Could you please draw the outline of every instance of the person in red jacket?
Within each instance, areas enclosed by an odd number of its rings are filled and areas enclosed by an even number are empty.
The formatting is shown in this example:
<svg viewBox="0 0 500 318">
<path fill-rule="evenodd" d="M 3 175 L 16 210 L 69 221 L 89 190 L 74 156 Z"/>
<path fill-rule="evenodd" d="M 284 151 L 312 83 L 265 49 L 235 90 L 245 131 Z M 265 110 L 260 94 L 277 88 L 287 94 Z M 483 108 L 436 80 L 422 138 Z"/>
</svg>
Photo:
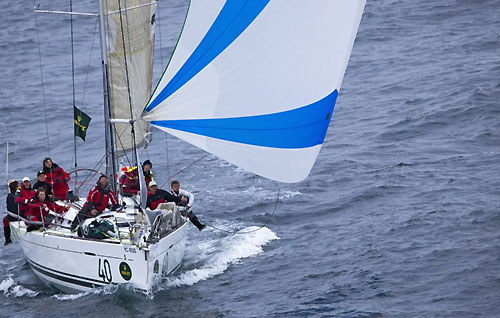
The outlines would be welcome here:
<svg viewBox="0 0 500 318">
<path fill-rule="evenodd" d="M 135 166 L 133 166 L 121 171 L 124 171 L 120 178 L 120 184 L 123 195 L 128 196 L 136 195 L 140 190 L 139 169 Z M 146 186 L 148 186 L 150 182 L 154 180 L 153 175 L 152 169 L 152 164 L 150 160 L 147 160 L 142 164 L 141 168 L 145 181 Z"/>
<path fill-rule="evenodd" d="M 19 190 L 18 197 L 16 197 L 15 202 L 20 205 L 19 206 L 19 212 L 21 216 L 23 216 L 28 212 L 29 208 L 29 202 L 33 199 L 35 195 L 35 191 L 31 188 L 30 178 L 26 177 L 25 176 L 22 180 L 22 184 Z"/>
<path fill-rule="evenodd" d="M 61 206 L 56 204 L 49 200 L 44 188 L 40 187 L 37 191 L 35 196 L 30 203 L 28 212 L 26 212 L 26 219 L 36 222 L 43 222 L 48 223 L 50 212 L 55 212 L 59 214 L 63 212 L 68 210 L 68 207 Z M 28 232 L 39 228 L 39 225 L 29 225 L 27 229 Z"/>
<path fill-rule="evenodd" d="M 137 194 L 140 190 L 140 186 L 138 176 L 138 171 L 137 166 L 134 166 L 127 169 L 120 178 L 120 184 L 122 192 L 123 195 L 128 196 L 132 196 Z"/>
<path fill-rule="evenodd" d="M 73 230 L 84 220 L 88 218 L 94 217 L 102 213 L 107 207 L 111 207 L 111 210 L 116 210 L 119 206 L 117 198 L 114 192 L 110 188 L 108 181 L 108 177 L 104 175 L 101 175 L 98 180 L 97 184 L 90 191 L 88 195 L 87 200 L 82 209 L 75 218 L 72 223 L 71 228 Z"/>
<path fill-rule="evenodd" d="M 69 174 L 65 172 L 63 168 L 54 163 L 53 163 L 52 159 L 47 157 L 43 161 L 43 172 L 46 176 L 46 182 L 52 186 L 55 199 L 66 200 L 68 199 L 68 193 L 69 189 L 68 182 L 70 178 Z"/>
</svg>

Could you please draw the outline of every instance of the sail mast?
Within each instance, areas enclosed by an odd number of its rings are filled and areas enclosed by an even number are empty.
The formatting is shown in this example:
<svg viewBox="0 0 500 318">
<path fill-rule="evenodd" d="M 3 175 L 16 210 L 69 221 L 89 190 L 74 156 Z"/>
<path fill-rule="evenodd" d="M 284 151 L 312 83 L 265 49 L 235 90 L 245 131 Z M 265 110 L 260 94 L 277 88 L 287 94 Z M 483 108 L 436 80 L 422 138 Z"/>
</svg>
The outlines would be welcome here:
<svg viewBox="0 0 500 318">
<path fill-rule="evenodd" d="M 99 15 L 100 37 L 102 61 L 103 79 L 104 107 L 105 129 L 106 166 L 106 173 L 111 179 L 111 186 L 114 191 L 116 187 L 116 174 L 117 170 L 116 165 L 116 154 L 114 144 L 113 127 L 111 121 L 111 106 L 109 94 L 108 62 L 107 57 L 107 46 L 106 35 L 105 20 L 103 0 L 99 0 Z"/>
</svg>

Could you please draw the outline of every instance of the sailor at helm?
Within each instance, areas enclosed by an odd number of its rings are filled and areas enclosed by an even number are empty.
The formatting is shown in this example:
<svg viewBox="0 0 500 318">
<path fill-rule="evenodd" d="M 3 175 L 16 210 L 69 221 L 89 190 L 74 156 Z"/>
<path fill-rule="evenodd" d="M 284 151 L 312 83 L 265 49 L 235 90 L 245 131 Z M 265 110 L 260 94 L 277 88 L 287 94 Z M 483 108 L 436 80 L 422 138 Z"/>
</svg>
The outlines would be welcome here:
<svg viewBox="0 0 500 318">
<path fill-rule="evenodd" d="M 115 210 L 119 207 L 119 203 L 115 194 L 111 189 L 108 182 L 108 177 L 104 175 L 101 175 L 98 180 L 97 184 L 90 190 L 88 195 L 87 200 L 82 209 L 75 218 L 72 223 L 71 228 L 72 230 L 76 228 L 82 221 L 88 218 L 94 217 L 102 213 L 106 208 L 111 207 L 111 210 Z"/>
</svg>

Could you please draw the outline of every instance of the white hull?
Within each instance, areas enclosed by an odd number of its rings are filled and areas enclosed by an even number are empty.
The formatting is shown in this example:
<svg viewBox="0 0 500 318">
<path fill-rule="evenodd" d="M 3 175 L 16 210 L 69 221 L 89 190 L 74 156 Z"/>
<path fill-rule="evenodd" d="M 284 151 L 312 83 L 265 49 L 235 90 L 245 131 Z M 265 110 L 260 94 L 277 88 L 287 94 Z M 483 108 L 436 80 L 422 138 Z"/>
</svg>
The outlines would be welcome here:
<svg viewBox="0 0 500 318">
<path fill-rule="evenodd" d="M 12 233 L 19 242 L 30 265 L 37 276 L 44 282 L 62 291 L 70 293 L 88 291 L 93 288 L 105 286 L 109 284 L 129 284 L 133 288 L 149 293 L 160 282 L 162 277 L 170 274 L 180 267 L 184 254 L 187 232 L 188 222 L 183 223 L 158 241 L 140 248 L 128 240 L 100 240 L 78 237 L 67 230 L 63 231 L 50 230 L 26 232 L 26 227 L 23 222 L 11 222 Z"/>
</svg>

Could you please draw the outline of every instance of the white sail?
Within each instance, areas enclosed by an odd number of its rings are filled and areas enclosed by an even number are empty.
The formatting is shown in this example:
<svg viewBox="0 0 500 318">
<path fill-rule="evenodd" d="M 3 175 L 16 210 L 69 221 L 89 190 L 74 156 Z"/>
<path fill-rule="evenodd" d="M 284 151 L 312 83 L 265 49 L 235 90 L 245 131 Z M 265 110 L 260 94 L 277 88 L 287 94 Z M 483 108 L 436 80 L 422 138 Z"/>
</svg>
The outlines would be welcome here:
<svg viewBox="0 0 500 318">
<path fill-rule="evenodd" d="M 244 169 L 270 179 L 286 182 L 299 182 L 307 177 L 315 161 L 325 137 L 365 4 L 365 0 L 192 0 L 181 36 L 170 62 L 144 112 L 143 118 L 159 128 Z"/>
<path fill-rule="evenodd" d="M 105 0 L 104 4 L 107 26 L 108 56 L 111 110 L 112 118 L 122 119 L 140 119 L 135 124 L 136 140 L 137 145 L 143 144 L 149 131 L 149 124 L 139 118 L 151 94 L 154 41 L 154 20 L 156 9 L 155 1 L 148 0 Z M 130 124 L 119 123 L 115 125 L 115 140 L 116 148 L 120 151 L 126 151 L 131 149 L 133 145 Z M 131 115 L 127 83 L 127 74 L 125 66 L 125 57 L 127 62 L 132 109 Z M 121 7 L 121 21 L 120 18 L 119 3 Z M 123 20 L 123 35 L 121 22 Z"/>
</svg>

